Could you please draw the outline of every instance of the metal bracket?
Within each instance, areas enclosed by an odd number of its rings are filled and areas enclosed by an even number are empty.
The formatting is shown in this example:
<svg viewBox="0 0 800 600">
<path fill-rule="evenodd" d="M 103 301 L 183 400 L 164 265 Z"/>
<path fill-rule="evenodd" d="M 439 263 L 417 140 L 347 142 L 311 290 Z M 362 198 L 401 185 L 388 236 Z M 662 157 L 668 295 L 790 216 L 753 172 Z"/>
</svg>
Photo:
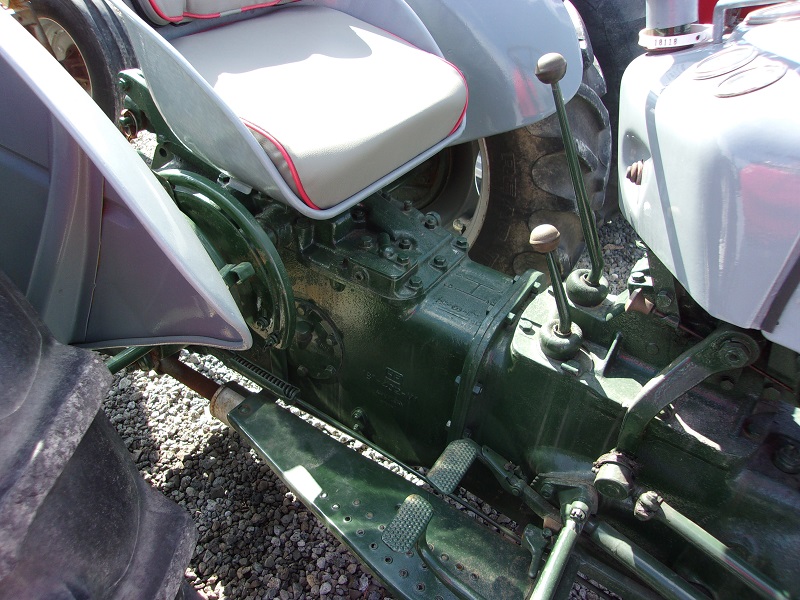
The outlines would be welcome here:
<svg viewBox="0 0 800 600">
<path fill-rule="evenodd" d="M 655 417 L 671 403 L 711 375 L 723 371 L 745 367 L 755 361 L 759 354 L 759 348 L 755 340 L 746 333 L 728 329 L 720 329 L 711 334 L 702 341 L 679 356 L 663 370 L 646 384 L 630 404 L 624 417 L 616 447 L 617 451 L 634 454 L 649 423 Z"/>
</svg>

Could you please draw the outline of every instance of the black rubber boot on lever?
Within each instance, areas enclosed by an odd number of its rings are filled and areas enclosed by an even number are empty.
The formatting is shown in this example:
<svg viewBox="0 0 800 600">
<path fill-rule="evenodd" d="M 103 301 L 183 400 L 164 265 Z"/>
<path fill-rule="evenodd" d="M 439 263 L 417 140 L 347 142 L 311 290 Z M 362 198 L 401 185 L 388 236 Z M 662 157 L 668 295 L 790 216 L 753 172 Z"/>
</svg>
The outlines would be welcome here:
<svg viewBox="0 0 800 600">
<path fill-rule="evenodd" d="M 570 129 L 563 97 L 560 88 L 559 82 L 566 73 L 567 63 L 563 56 L 557 53 L 549 53 L 541 57 L 538 61 L 535 74 L 541 82 L 551 86 L 560 126 L 570 174 L 576 197 L 585 242 L 592 266 L 589 270 L 581 269 L 572 272 L 567 280 L 566 287 L 569 298 L 576 304 L 582 306 L 596 306 L 602 303 L 608 292 L 608 282 L 602 275 L 604 264 L 596 226 L 585 188 L 577 151 Z"/>
</svg>

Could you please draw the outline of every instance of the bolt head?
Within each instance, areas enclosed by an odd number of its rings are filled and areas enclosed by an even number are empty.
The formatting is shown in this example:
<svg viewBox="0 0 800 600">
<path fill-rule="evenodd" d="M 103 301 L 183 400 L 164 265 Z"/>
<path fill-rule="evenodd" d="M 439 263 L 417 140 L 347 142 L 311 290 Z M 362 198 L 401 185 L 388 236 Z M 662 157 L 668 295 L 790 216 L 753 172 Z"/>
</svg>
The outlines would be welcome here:
<svg viewBox="0 0 800 600">
<path fill-rule="evenodd" d="M 560 81 L 566 73 L 567 63 L 564 57 L 558 53 L 549 53 L 542 56 L 537 63 L 535 71 L 536 77 L 543 83 L 547 85 L 551 85 Z"/>
<path fill-rule="evenodd" d="M 749 354 L 746 348 L 741 344 L 731 341 L 724 344 L 721 353 L 724 361 L 731 367 L 736 368 L 744 366 L 749 361 Z"/>
<path fill-rule="evenodd" d="M 665 310 L 671 306 L 673 302 L 673 298 L 670 292 L 666 290 L 660 290 L 656 297 L 656 306 L 661 310 Z"/>
<path fill-rule="evenodd" d="M 534 228 L 530 235 L 529 242 L 533 250 L 538 253 L 545 254 L 553 251 L 557 249 L 560 241 L 560 233 L 557 228 L 549 224 L 543 224 Z"/>
<path fill-rule="evenodd" d="M 773 461 L 776 467 L 782 471 L 789 474 L 795 474 L 800 473 L 800 449 L 794 444 L 790 442 L 783 445 L 776 451 L 773 457 Z"/>
<path fill-rule="evenodd" d="M 534 324 L 530 319 L 522 318 L 519 322 L 519 326 L 523 333 L 528 334 L 533 333 L 534 329 Z"/>
</svg>

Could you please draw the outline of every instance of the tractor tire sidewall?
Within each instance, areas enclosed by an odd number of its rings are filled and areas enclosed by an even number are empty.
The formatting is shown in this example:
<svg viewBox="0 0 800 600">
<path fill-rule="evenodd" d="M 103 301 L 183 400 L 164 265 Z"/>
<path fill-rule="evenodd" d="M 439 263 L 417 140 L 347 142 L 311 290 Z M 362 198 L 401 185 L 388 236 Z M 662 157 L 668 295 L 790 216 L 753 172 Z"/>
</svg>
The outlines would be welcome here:
<svg viewBox="0 0 800 600">
<path fill-rule="evenodd" d="M 615 134 L 609 182 L 607 190 L 608 201 L 596 214 L 603 221 L 618 209 L 617 139 L 621 80 L 626 68 L 635 58 L 644 53 L 644 48 L 638 44 L 638 34 L 645 26 L 645 0 L 570 0 L 580 15 L 591 43 L 594 56 L 602 69 L 607 88 L 603 101 L 608 110 L 612 130 Z"/>
<path fill-rule="evenodd" d="M 116 85 L 118 72 L 136 66 L 133 50 L 123 26 L 109 7 L 100 0 L 31 0 L 31 5 L 38 18 L 47 18 L 57 23 L 71 36 L 82 55 L 87 67 L 92 84 L 92 97 L 101 109 L 112 121 L 116 122 L 123 107 L 123 96 Z"/>
<path fill-rule="evenodd" d="M 490 200 L 486 218 L 480 235 L 470 251 L 473 260 L 512 275 L 518 275 L 531 268 L 546 272 L 546 259 L 530 250 L 529 233 L 538 225 L 548 223 L 560 230 L 561 240 L 557 256 L 563 273 L 570 271 L 583 251 L 584 243 L 576 199 L 568 169 L 558 118 L 555 114 L 530 126 L 486 138 L 486 163 L 491 174 Z M 603 77 L 589 45 L 583 49 L 584 77 L 577 93 L 566 105 L 572 134 L 576 141 L 588 199 L 595 214 L 604 214 L 609 199 L 606 193 L 611 165 L 611 131 L 608 113 L 597 92 L 605 92 Z M 611 201 L 616 205 L 616 196 Z"/>
</svg>

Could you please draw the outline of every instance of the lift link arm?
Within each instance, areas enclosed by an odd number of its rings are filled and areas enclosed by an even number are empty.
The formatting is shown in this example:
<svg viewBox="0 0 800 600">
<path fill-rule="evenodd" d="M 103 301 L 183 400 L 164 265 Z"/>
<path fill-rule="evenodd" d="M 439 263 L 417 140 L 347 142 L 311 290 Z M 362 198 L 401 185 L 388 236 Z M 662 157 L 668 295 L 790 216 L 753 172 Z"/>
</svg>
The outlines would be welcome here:
<svg viewBox="0 0 800 600">
<path fill-rule="evenodd" d="M 746 333 L 730 329 L 719 329 L 679 356 L 663 370 L 648 382 L 630 404 L 624 417 L 616 447 L 617 451 L 634 455 L 650 422 L 671 403 L 713 374 L 747 366 L 758 358 L 759 348 L 754 339 Z"/>
</svg>

